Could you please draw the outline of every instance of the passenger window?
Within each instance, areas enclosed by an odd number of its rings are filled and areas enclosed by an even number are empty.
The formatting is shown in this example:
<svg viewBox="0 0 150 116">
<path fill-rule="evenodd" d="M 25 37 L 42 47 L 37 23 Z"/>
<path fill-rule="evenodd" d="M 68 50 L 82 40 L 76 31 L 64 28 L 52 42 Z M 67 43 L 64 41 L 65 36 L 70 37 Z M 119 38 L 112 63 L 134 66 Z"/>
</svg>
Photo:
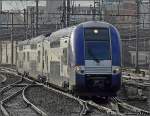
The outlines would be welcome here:
<svg viewBox="0 0 150 116">
<path fill-rule="evenodd" d="M 18 52 L 16 52 L 16 59 L 18 62 Z"/>
<path fill-rule="evenodd" d="M 40 51 L 38 51 L 38 56 L 37 59 L 39 63 L 40 61 Z"/>
<path fill-rule="evenodd" d="M 19 51 L 23 50 L 23 46 L 19 46 Z"/>
<path fill-rule="evenodd" d="M 43 70 L 44 68 L 44 60 L 43 62 Z"/>
<path fill-rule="evenodd" d="M 47 50 L 45 50 L 45 60 L 46 66 L 48 63 L 48 59 Z"/>
<path fill-rule="evenodd" d="M 47 50 L 45 50 L 45 62 L 47 62 Z"/>
<path fill-rule="evenodd" d="M 27 52 L 27 61 L 31 60 L 30 59 L 29 52 Z"/>
<path fill-rule="evenodd" d="M 60 47 L 60 41 L 58 40 L 51 42 L 50 45 L 51 48 L 56 48 Z"/>
<path fill-rule="evenodd" d="M 6 63 L 8 63 L 8 55 L 6 55 Z"/>
<path fill-rule="evenodd" d="M 18 65 L 19 63 L 19 68 L 22 68 L 22 62 L 20 60 L 19 62 Z"/>
<path fill-rule="evenodd" d="M 37 45 L 35 44 L 31 44 L 30 47 L 32 49 L 37 49 Z"/>
<path fill-rule="evenodd" d="M 23 58 L 24 62 L 25 60 L 26 55 L 25 57 L 25 51 L 23 54 Z"/>
</svg>

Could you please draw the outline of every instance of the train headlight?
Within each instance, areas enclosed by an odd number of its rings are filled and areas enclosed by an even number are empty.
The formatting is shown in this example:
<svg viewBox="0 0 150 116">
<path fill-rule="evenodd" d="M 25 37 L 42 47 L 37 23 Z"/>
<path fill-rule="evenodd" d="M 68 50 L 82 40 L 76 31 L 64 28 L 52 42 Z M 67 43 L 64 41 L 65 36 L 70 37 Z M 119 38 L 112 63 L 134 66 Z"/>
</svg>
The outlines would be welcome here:
<svg viewBox="0 0 150 116">
<path fill-rule="evenodd" d="M 94 29 L 94 34 L 98 34 L 98 30 L 96 29 Z"/>
<path fill-rule="evenodd" d="M 117 74 L 121 72 L 121 67 L 117 66 L 113 66 L 112 69 L 113 74 Z"/>
<path fill-rule="evenodd" d="M 82 74 L 84 74 L 84 70 L 85 70 L 84 66 L 76 66 L 75 69 L 76 73 L 84 75 Z"/>
</svg>

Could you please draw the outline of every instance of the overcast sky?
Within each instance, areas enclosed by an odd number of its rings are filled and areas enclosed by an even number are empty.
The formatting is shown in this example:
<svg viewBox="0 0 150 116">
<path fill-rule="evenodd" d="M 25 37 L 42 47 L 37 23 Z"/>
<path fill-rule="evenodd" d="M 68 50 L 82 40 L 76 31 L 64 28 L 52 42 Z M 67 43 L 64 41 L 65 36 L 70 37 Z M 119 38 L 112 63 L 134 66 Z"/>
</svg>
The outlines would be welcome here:
<svg viewBox="0 0 150 116">
<path fill-rule="evenodd" d="M 3 1 L 2 5 L 2 9 L 5 10 L 12 10 L 10 9 L 16 10 L 21 9 L 21 10 L 25 8 L 27 7 L 25 6 L 34 6 L 35 4 L 35 2 L 29 1 L 24 2 L 16 1 Z M 39 2 L 39 6 L 40 5 L 44 6 L 46 2 L 42 1 L 43 2 Z"/>
<path fill-rule="evenodd" d="M 16 10 L 21 9 L 21 10 L 25 8 L 27 7 L 25 6 L 34 6 L 35 4 L 35 2 L 27 1 L 24 2 L 20 1 L 3 1 L 2 5 L 2 9 L 5 10 L 12 10 L 10 9 Z M 87 1 L 85 2 L 86 1 L 82 2 L 84 1 L 80 2 L 76 2 L 76 4 L 80 4 L 79 3 L 83 6 L 88 6 L 86 5 L 90 6 L 88 5 L 93 4 L 93 1 L 92 0 L 88 2 Z M 46 5 L 46 2 L 45 1 L 41 1 L 40 3 L 39 1 L 39 5 L 44 6 Z"/>
</svg>

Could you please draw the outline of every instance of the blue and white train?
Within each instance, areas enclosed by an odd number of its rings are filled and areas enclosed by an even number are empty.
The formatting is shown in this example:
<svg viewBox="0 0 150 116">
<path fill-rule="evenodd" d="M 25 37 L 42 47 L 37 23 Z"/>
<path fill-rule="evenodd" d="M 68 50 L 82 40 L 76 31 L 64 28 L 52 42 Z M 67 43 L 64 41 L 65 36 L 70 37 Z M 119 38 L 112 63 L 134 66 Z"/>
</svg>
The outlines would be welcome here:
<svg viewBox="0 0 150 116">
<path fill-rule="evenodd" d="M 43 78 L 47 82 L 67 89 L 74 92 L 79 95 L 84 96 L 98 96 L 107 97 L 116 96 L 117 91 L 121 88 L 121 47 L 120 36 L 118 30 L 114 26 L 110 24 L 105 22 L 93 21 L 88 21 L 90 22 L 85 22 L 78 25 L 72 27 L 59 30 L 48 35 L 42 35 L 32 39 L 21 42 L 18 45 L 17 54 L 18 52 L 17 62 L 18 72 L 23 73 L 29 74 L 29 76 L 42 79 Z"/>
</svg>

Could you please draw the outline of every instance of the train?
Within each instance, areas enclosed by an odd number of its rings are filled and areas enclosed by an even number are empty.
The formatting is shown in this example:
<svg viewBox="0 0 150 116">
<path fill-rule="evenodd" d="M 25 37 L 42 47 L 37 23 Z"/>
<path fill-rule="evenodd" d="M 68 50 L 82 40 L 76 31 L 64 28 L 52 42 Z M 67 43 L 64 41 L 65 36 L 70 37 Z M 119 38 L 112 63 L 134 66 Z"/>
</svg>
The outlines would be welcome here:
<svg viewBox="0 0 150 116">
<path fill-rule="evenodd" d="M 50 83 L 50 84 L 66 89 L 71 92 L 73 92 L 80 96 L 94 96 L 109 97 L 116 96 L 118 91 L 121 86 L 121 42 L 119 33 L 116 27 L 106 22 L 96 21 L 87 21 L 89 22 L 84 22 L 74 26 L 58 30 L 58 31 L 44 35 L 41 35 L 32 39 L 19 42 L 17 48 L 17 71 L 22 74 L 25 74 L 38 80 L 42 80 L 42 82 Z"/>
</svg>

